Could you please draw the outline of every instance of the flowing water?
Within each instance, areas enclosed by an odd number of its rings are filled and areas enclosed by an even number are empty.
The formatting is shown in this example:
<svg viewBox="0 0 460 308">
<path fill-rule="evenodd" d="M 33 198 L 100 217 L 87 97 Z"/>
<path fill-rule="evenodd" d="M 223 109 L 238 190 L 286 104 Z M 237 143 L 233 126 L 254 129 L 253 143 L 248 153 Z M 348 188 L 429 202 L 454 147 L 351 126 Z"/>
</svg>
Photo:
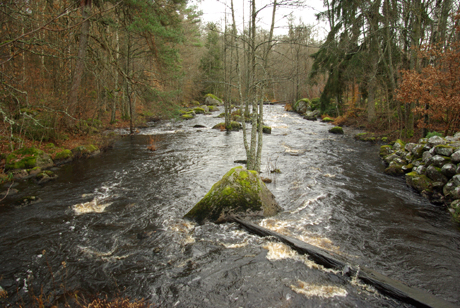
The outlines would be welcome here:
<svg viewBox="0 0 460 308">
<path fill-rule="evenodd" d="M 31 183 L 19 185 L 20 194 L 4 200 L 0 210 L 0 285 L 10 294 L 10 302 L 37 293 L 57 294 L 78 289 L 93 294 L 121 295 L 147 299 L 150 303 L 163 307 L 393 307 L 409 306 L 380 295 L 367 286 L 350 280 L 339 273 L 325 269 L 272 238 L 263 238 L 250 234 L 235 224 L 197 224 L 181 219 L 237 161 L 245 158 L 241 132 L 224 133 L 209 128 L 220 121 L 215 113 L 184 122 L 162 122 L 142 130 L 139 135 L 123 137 L 113 149 L 97 157 L 78 161 L 57 170 L 58 179 L 43 186 Z M 296 238 L 343 256 L 351 262 L 372 268 L 388 276 L 460 305 L 460 229 L 444 209 L 436 207 L 409 189 L 403 179 L 383 175 L 383 166 L 378 156 L 378 145 L 353 141 L 353 131 L 347 130 L 344 136 L 328 134 L 329 124 L 306 121 L 296 114 L 285 112 L 282 106 L 265 106 L 265 122 L 272 127 L 272 135 L 264 135 L 262 176 L 271 178 L 273 182 L 267 185 L 285 211 L 274 217 L 253 221 L 262 226 Z M 25 195 L 36 195 L 40 200 L 28 206 L 18 206 L 16 200 Z M 153 152 L 146 149 L 153 138 L 158 149 Z M 282 173 L 269 173 L 277 167 Z M 193 128 L 198 123 L 207 128 Z"/>
</svg>

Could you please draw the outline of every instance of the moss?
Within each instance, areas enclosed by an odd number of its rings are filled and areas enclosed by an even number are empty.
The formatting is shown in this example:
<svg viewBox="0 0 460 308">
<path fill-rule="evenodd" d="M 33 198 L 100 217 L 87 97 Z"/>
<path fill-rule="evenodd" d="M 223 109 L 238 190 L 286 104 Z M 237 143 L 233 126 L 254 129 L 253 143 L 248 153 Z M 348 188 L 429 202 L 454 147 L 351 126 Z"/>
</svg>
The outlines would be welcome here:
<svg viewBox="0 0 460 308">
<path fill-rule="evenodd" d="M 413 188 L 420 192 L 424 191 L 428 191 L 431 190 L 432 186 L 432 180 L 430 180 L 425 174 L 419 175 L 417 172 L 413 171 L 411 172 L 406 174 L 405 178 L 406 180 L 407 185 L 408 185 Z"/>
<path fill-rule="evenodd" d="M 271 127 L 267 126 L 264 125 L 263 128 L 263 133 L 267 134 L 271 134 L 271 129 L 272 131 Z"/>
<path fill-rule="evenodd" d="M 87 144 L 86 149 L 87 149 L 89 153 L 91 153 L 95 152 L 99 150 L 97 147 L 92 144 L 88 145 Z"/>
<path fill-rule="evenodd" d="M 388 137 L 382 137 L 381 140 L 383 142 L 388 142 Z"/>
<path fill-rule="evenodd" d="M 200 107 L 197 107 L 192 110 L 197 114 L 203 114 L 205 113 L 205 109 L 204 109 Z"/>
<path fill-rule="evenodd" d="M 208 97 L 212 98 L 220 102 L 221 103 L 222 103 L 222 99 L 221 99 L 216 96 L 212 94 L 207 94 L 206 93 L 205 98 Z"/>
<path fill-rule="evenodd" d="M 384 145 L 380 147 L 380 151 L 379 154 L 381 157 L 385 157 L 387 156 L 393 152 L 392 147 L 391 145 Z"/>
<path fill-rule="evenodd" d="M 184 114 L 180 117 L 187 120 L 189 119 L 193 119 L 194 117 L 192 114 L 188 113 Z"/>
<path fill-rule="evenodd" d="M 55 156 L 55 160 L 56 159 L 62 160 L 71 158 L 72 156 L 73 155 L 71 150 L 66 149 L 62 151 L 57 153 Z"/>
<path fill-rule="evenodd" d="M 343 128 L 339 126 L 336 126 L 330 129 L 329 130 L 330 133 L 337 134 L 344 134 L 343 129 Z"/>
<path fill-rule="evenodd" d="M 322 122 L 333 122 L 334 120 L 333 119 L 329 117 L 326 117 L 322 119 Z"/>
<path fill-rule="evenodd" d="M 211 189 L 184 217 L 196 220 L 200 223 L 207 219 L 211 221 L 215 221 L 219 222 L 226 215 L 232 213 L 245 213 L 249 210 L 255 212 L 266 211 L 263 203 L 261 191 L 264 189 L 269 192 L 265 185 L 260 179 L 257 172 L 244 169 L 240 166 L 231 169 L 223 176 L 221 180 L 214 184 Z"/>
<path fill-rule="evenodd" d="M 215 110 L 217 108 L 214 106 L 208 106 L 209 111 L 211 112 Z"/>
</svg>

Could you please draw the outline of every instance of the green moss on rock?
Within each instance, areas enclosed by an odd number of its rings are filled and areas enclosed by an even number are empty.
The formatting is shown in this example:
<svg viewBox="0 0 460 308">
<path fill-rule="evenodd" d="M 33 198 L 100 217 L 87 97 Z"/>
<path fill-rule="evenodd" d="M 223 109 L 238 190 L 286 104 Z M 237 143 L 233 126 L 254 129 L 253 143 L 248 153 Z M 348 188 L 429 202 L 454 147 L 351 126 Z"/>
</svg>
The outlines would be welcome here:
<svg viewBox="0 0 460 308">
<path fill-rule="evenodd" d="M 330 129 L 329 130 L 330 133 L 337 134 L 344 134 L 343 128 L 339 126 L 336 126 Z"/>
<path fill-rule="evenodd" d="M 276 202 L 272 193 L 266 187 L 259 176 L 256 171 L 249 171 L 240 166 L 232 169 L 224 175 L 222 179 L 213 185 L 211 189 L 184 217 L 202 223 L 205 221 L 218 222 L 226 221 L 233 214 L 243 215 L 272 216 L 279 212 L 281 209 Z"/>
<path fill-rule="evenodd" d="M 392 152 L 393 154 L 392 146 L 390 145 L 384 145 L 380 147 L 380 151 L 379 153 L 380 157 L 385 157 L 391 154 Z"/>
<path fill-rule="evenodd" d="M 334 120 L 333 119 L 329 117 L 326 117 L 322 119 L 322 122 L 333 122 Z"/>
<path fill-rule="evenodd" d="M 407 185 L 413 188 L 419 192 L 431 190 L 433 181 L 423 174 L 421 175 L 414 171 L 413 172 L 407 173 L 405 176 L 406 181 Z"/>
<path fill-rule="evenodd" d="M 66 149 L 57 153 L 56 152 L 55 159 L 61 160 L 64 160 L 72 158 L 73 155 L 71 150 L 67 149 Z"/>
</svg>

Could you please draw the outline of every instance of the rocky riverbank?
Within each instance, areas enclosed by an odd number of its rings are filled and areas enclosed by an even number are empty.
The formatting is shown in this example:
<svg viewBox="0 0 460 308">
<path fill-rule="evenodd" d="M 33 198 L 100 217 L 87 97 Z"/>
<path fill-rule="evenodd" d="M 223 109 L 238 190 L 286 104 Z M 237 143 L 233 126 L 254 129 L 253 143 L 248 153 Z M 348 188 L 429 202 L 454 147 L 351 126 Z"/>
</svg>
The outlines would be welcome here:
<svg viewBox="0 0 460 308">
<path fill-rule="evenodd" d="M 383 145 L 380 149 L 380 155 L 387 165 L 385 173 L 391 175 L 404 175 L 408 185 L 420 193 L 434 204 L 446 206 L 456 220 L 460 220 L 460 133 L 456 133 L 454 136 L 442 137 L 436 136 L 420 139 L 418 143 L 405 143 L 398 139 L 393 145 Z"/>
</svg>

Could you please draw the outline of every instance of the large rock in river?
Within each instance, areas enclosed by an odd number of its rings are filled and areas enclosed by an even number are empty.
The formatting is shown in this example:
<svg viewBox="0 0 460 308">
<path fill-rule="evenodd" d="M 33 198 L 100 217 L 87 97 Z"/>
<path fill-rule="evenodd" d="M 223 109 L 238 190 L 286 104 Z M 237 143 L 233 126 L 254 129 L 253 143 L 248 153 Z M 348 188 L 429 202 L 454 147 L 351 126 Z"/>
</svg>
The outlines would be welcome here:
<svg viewBox="0 0 460 308">
<path fill-rule="evenodd" d="M 232 215 L 247 216 L 272 216 L 282 210 L 275 200 L 274 196 L 265 185 L 256 171 L 247 170 L 240 166 L 232 169 L 219 181 L 215 184 L 202 200 L 197 203 L 184 217 L 201 223 L 208 221 L 217 223 L 224 222 Z"/>
</svg>

